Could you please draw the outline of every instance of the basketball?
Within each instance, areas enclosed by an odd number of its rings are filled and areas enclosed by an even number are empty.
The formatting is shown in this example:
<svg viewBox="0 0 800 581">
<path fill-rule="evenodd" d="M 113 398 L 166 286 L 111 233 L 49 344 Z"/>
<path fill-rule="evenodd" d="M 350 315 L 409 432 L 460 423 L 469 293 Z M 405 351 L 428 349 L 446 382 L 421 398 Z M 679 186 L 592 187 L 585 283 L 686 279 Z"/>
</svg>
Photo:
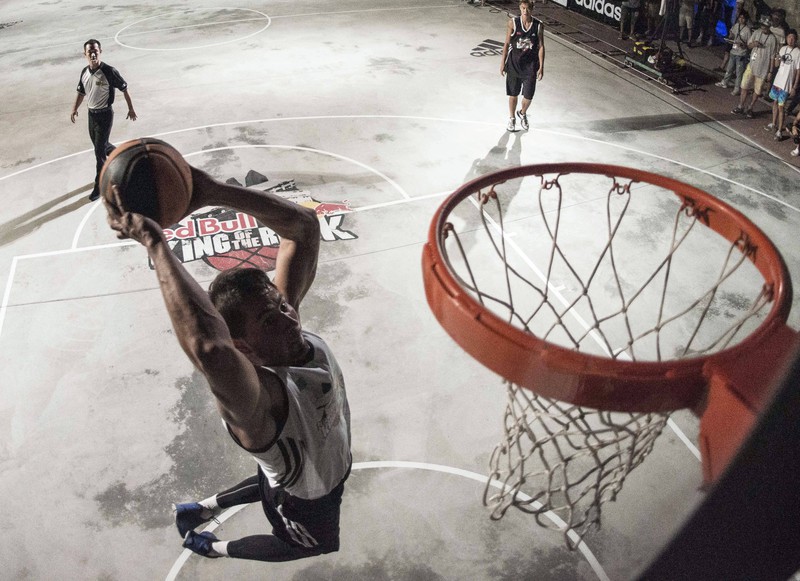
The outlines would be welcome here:
<svg viewBox="0 0 800 581">
<path fill-rule="evenodd" d="M 141 214 L 153 219 L 165 228 L 176 223 L 186 216 L 192 196 L 192 183 L 191 168 L 180 153 L 172 146 L 158 139 L 146 137 L 125 142 L 116 148 L 108 157 L 101 171 L 99 183 L 101 193 L 107 201 L 113 202 L 112 183 L 118 186 L 122 204 L 124 210 Z"/>
</svg>

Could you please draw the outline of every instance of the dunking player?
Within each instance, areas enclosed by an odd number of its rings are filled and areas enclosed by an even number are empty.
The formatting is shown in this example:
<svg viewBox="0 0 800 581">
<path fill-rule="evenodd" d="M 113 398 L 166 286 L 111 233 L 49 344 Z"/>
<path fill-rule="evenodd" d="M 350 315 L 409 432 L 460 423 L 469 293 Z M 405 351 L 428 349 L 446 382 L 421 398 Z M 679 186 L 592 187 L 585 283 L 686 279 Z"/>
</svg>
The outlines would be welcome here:
<svg viewBox="0 0 800 581">
<path fill-rule="evenodd" d="M 529 0 L 523 0 L 519 3 L 520 17 L 509 20 L 503 49 L 500 73 L 506 76 L 506 92 L 509 98 L 509 112 L 510 116 L 507 127 L 508 131 L 515 131 L 515 112 L 519 116 L 522 129 L 529 130 L 527 111 L 534 95 L 537 80 L 542 80 L 544 71 L 544 61 L 545 53 L 543 24 L 531 16 L 532 4 Z M 520 110 L 516 111 L 518 98 L 521 91 L 523 96 Z"/>
<path fill-rule="evenodd" d="M 123 212 L 115 189 L 116 203 L 106 203 L 109 225 L 122 237 L 130 237 L 145 246 L 154 266 L 175 333 L 186 354 L 207 379 L 222 420 L 234 441 L 257 460 L 258 474 L 233 487 L 199 502 L 175 505 L 175 521 L 185 547 L 205 557 L 228 557 L 266 561 L 287 561 L 335 551 L 339 549 L 339 516 L 343 487 L 351 467 L 349 409 L 341 370 L 326 343 L 319 337 L 302 329 L 297 309 L 315 277 L 320 241 L 319 223 L 315 212 L 269 193 L 223 184 L 193 167 L 194 190 L 190 211 L 205 206 L 225 206 L 250 214 L 281 236 L 273 283 L 261 269 L 234 269 L 219 274 L 206 293 L 194 280 L 171 251 L 158 224 L 142 215 Z M 232 541 L 221 541 L 209 532 L 196 533 L 193 529 L 234 505 L 260 501 L 274 534 L 255 535 Z"/>
<path fill-rule="evenodd" d="M 99 175 L 107 157 L 114 148 L 109 142 L 113 119 L 113 105 L 116 89 L 121 90 L 128 106 L 128 113 L 126 118 L 135 121 L 137 117 L 125 81 L 115 68 L 101 61 L 101 43 L 94 38 L 84 42 L 84 54 L 89 64 L 82 70 L 77 88 L 77 94 L 70 118 L 73 124 L 78 114 L 78 108 L 87 96 L 89 134 L 93 144 L 96 158 L 96 173 L 93 191 L 88 198 L 93 201 L 99 199 Z"/>
</svg>

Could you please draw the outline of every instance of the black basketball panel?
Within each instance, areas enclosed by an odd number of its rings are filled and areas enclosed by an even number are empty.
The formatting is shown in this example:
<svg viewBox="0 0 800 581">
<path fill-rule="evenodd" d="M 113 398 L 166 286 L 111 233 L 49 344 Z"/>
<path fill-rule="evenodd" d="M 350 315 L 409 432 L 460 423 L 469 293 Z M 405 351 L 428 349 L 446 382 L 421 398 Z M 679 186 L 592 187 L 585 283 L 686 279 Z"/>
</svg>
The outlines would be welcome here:
<svg viewBox="0 0 800 581">
<path fill-rule="evenodd" d="M 123 182 L 119 184 L 123 204 L 126 210 L 158 220 L 160 216 L 160 206 L 153 161 L 144 146 L 138 146 L 119 156 L 115 161 L 119 163 L 126 172 L 123 178 Z"/>
<path fill-rule="evenodd" d="M 182 172 L 175 159 L 169 150 L 165 151 L 161 149 L 150 149 L 150 160 L 158 170 L 154 174 L 155 186 L 158 191 L 158 200 L 161 225 L 171 225 L 183 218 L 189 204 L 191 194 Z"/>
</svg>

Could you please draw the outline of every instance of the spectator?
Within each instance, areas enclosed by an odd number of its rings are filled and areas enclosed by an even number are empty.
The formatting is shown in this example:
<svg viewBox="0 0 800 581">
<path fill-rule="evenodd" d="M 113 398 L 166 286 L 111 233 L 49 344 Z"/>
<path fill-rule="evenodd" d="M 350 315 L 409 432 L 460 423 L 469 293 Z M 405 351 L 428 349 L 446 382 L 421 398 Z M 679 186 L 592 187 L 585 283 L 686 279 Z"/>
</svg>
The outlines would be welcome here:
<svg viewBox="0 0 800 581">
<path fill-rule="evenodd" d="M 714 38 L 716 25 L 720 15 L 721 7 L 721 0 L 700 0 L 698 4 L 698 11 L 696 17 L 696 27 L 698 35 L 695 43 L 700 46 L 704 44 L 711 46 Z"/>
<path fill-rule="evenodd" d="M 732 95 L 736 96 L 740 95 L 742 78 L 748 63 L 749 55 L 748 42 L 751 34 L 751 30 L 747 25 L 748 13 L 743 10 L 738 13 L 737 21 L 732 27 L 726 40 L 729 44 L 730 48 L 730 54 L 725 75 L 721 81 L 715 85 L 725 88 L 730 88 L 733 80 L 733 88 Z"/>
<path fill-rule="evenodd" d="M 738 20 L 738 14 L 744 10 L 748 12 L 748 16 L 753 13 L 745 7 L 745 0 L 736 0 L 732 15 L 731 16 L 733 24 Z"/>
<path fill-rule="evenodd" d="M 792 136 L 795 147 L 790 153 L 791 156 L 796 157 L 800 154 L 800 128 L 798 128 L 798 118 L 795 118 L 794 123 L 791 125 L 790 132 Z"/>
<path fill-rule="evenodd" d="M 771 20 L 771 31 L 776 37 L 779 47 L 786 45 L 786 37 L 789 27 L 785 19 L 786 15 L 786 11 L 782 9 L 776 9 L 772 11 L 770 16 Z"/>
<path fill-rule="evenodd" d="M 775 63 L 778 67 L 769 96 L 772 100 L 772 122 L 765 127 L 766 130 L 775 131 L 775 141 L 783 140 L 782 133 L 785 118 L 784 113 L 784 106 L 788 97 L 795 95 L 798 81 L 800 77 L 800 49 L 796 48 L 797 32 L 793 30 L 789 30 L 786 35 L 786 45 L 780 48 L 778 53 L 775 57 Z"/>
<path fill-rule="evenodd" d="M 697 0 L 681 0 L 678 16 L 679 26 L 679 41 L 686 41 L 691 43 L 694 26 L 694 17 L 697 4 Z"/>
<path fill-rule="evenodd" d="M 725 25 L 726 32 L 729 32 L 730 28 L 736 23 L 738 11 L 742 8 L 739 0 L 722 0 L 720 14 L 720 19 Z"/>
<path fill-rule="evenodd" d="M 655 36 L 658 22 L 661 0 L 645 0 L 645 14 L 647 29 L 645 34 L 648 39 L 651 39 Z"/>
<path fill-rule="evenodd" d="M 766 79 L 771 79 L 774 62 L 774 58 L 778 48 L 776 37 L 770 32 L 771 22 L 770 16 L 763 16 L 760 22 L 761 26 L 759 30 L 753 32 L 748 43 L 751 53 L 751 59 L 742 77 L 740 100 L 738 105 L 731 112 L 738 115 L 743 114 L 748 118 L 754 118 L 753 107 L 767 84 Z M 748 106 L 748 97 L 751 98 Z"/>
<path fill-rule="evenodd" d="M 795 115 L 795 110 L 800 103 L 800 90 L 797 90 L 794 95 L 789 98 L 785 107 L 785 113 L 787 117 Z"/>
<path fill-rule="evenodd" d="M 619 39 L 623 39 L 628 38 L 624 32 L 625 28 L 626 20 L 630 22 L 629 26 L 630 30 L 629 36 L 635 39 L 635 27 L 639 16 L 640 4 L 640 0 L 624 0 L 621 4 L 620 29 Z"/>
<path fill-rule="evenodd" d="M 748 12 L 752 15 L 755 23 L 759 23 L 764 15 L 770 16 L 772 10 L 765 0 L 746 0 L 746 8 L 749 8 Z"/>
</svg>

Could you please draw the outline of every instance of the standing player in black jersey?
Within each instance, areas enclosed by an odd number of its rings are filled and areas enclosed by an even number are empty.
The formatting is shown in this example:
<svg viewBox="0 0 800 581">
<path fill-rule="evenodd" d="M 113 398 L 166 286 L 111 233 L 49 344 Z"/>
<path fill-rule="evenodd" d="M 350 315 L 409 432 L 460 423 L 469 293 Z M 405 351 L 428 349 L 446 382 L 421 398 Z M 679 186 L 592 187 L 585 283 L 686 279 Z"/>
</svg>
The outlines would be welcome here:
<svg viewBox="0 0 800 581">
<path fill-rule="evenodd" d="M 109 142 L 113 119 L 113 105 L 116 89 L 121 90 L 128 106 L 128 113 L 126 118 L 135 121 L 137 117 L 125 81 L 115 68 L 101 61 L 101 43 L 94 38 L 84 42 L 84 54 L 89 64 L 82 70 L 77 88 L 77 94 L 70 119 L 73 124 L 78 114 L 78 109 L 85 97 L 87 97 L 89 134 L 93 144 L 96 158 L 96 173 L 93 191 L 88 198 L 93 201 L 99 199 L 99 174 L 107 157 L 115 147 Z"/>
<path fill-rule="evenodd" d="M 534 95 L 537 80 L 542 80 L 544 71 L 544 60 L 545 56 L 543 23 L 531 16 L 532 4 L 529 0 L 523 0 L 519 3 L 520 17 L 509 20 L 503 49 L 500 73 L 506 76 L 506 92 L 509 98 L 509 112 L 510 116 L 507 127 L 507 131 L 514 131 L 516 126 L 515 113 L 519 117 L 522 130 L 529 130 L 527 111 Z M 517 112 L 516 109 L 520 92 L 523 96 L 521 108 Z"/>
<path fill-rule="evenodd" d="M 257 474 L 231 488 L 200 501 L 175 505 L 175 521 L 185 547 L 205 557 L 227 557 L 265 561 L 286 561 L 333 552 L 339 549 L 339 514 L 344 485 L 351 467 L 349 408 L 342 373 L 331 350 L 320 337 L 302 329 L 297 309 L 316 275 L 321 229 L 315 212 L 271 193 L 220 183 L 203 172 L 192 168 L 193 191 L 190 212 L 204 206 L 223 206 L 250 214 L 281 237 L 273 283 L 261 269 L 241 268 L 222 272 L 212 283 L 207 294 L 189 274 L 172 251 L 159 224 L 141 215 L 122 211 L 119 201 L 106 203 L 109 225 L 122 236 L 134 239 L 145 247 L 154 267 L 178 342 L 192 362 L 205 376 L 226 429 L 236 444 L 252 455 L 257 464 Z M 260 502 L 272 528 L 272 534 L 254 535 L 227 542 L 206 531 L 197 533 L 193 530 L 233 505 Z"/>
</svg>

